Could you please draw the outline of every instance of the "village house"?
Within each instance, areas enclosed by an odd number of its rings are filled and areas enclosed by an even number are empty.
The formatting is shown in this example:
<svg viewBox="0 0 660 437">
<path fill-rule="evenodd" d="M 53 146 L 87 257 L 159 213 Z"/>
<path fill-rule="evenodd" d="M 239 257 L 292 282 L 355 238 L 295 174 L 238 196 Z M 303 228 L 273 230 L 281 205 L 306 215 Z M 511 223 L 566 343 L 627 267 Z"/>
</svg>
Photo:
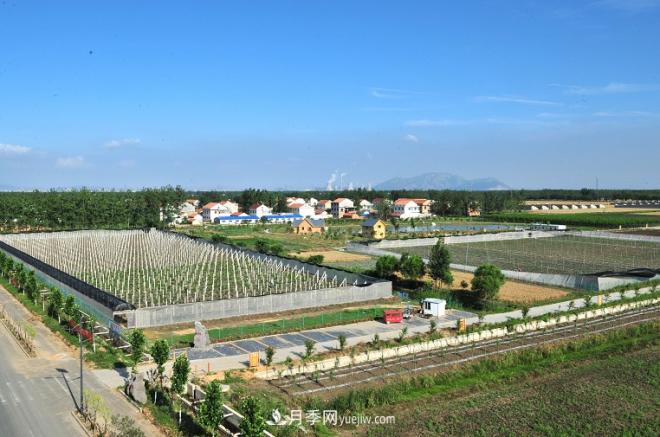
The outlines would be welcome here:
<svg viewBox="0 0 660 437">
<path fill-rule="evenodd" d="M 313 207 L 316 207 L 319 201 L 316 199 L 312 197 L 309 197 L 311 198 L 307 201 L 307 205 L 308 204 Z"/>
<path fill-rule="evenodd" d="M 272 208 L 271 208 L 266 205 L 262 203 L 256 203 L 252 205 L 251 205 L 249 209 L 249 214 L 252 215 L 259 217 L 259 218 L 266 215 L 271 215 L 272 213 Z"/>
<path fill-rule="evenodd" d="M 414 218 L 421 217 L 420 206 L 412 199 L 404 198 L 400 198 L 395 201 L 392 208 L 391 216 L 402 219 Z"/>
<path fill-rule="evenodd" d="M 430 216 L 431 214 L 431 207 L 433 203 L 434 202 L 428 199 L 412 199 L 419 207 L 420 211 L 419 211 L 422 216 Z"/>
<path fill-rule="evenodd" d="M 295 233 L 301 235 L 314 234 L 316 233 L 321 234 L 325 232 L 326 228 L 325 221 L 321 219 L 304 218 L 304 219 L 295 221 L 291 224 Z"/>
<path fill-rule="evenodd" d="M 239 208 L 238 204 L 228 200 L 227 201 L 215 202 L 210 202 L 203 206 L 202 211 L 202 215 L 204 220 L 214 222 L 216 217 L 225 216 L 229 216 L 234 213 L 238 212 Z"/>
<path fill-rule="evenodd" d="M 467 216 L 470 217 L 477 217 L 481 215 L 480 213 L 480 209 L 477 207 L 468 207 L 467 210 Z"/>
<path fill-rule="evenodd" d="M 374 209 L 374 204 L 365 199 L 361 199 L 358 204 L 358 208 L 360 212 L 370 212 Z"/>
<path fill-rule="evenodd" d="M 314 215 L 315 211 L 314 207 L 313 207 L 308 204 L 303 202 L 304 203 L 293 203 L 288 205 L 289 212 L 295 214 L 299 214 L 304 217 L 310 217 Z"/>
<path fill-rule="evenodd" d="M 362 223 L 362 236 L 366 238 L 371 239 L 381 240 L 385 238 L 386 234 L 386 225 L 381 219 L 372 218 L 367 220 Z"/>
<path fill-rule="evenodd" d="M 332 206 L 332 201 L 330 200 L 324 199 L 317 201 L 316 209 L 322 209 L 326 211 L 330 211 Z"/>
<path fill-rule="evenodd" d="M 345 198 L 337 198 L 332 202 L 331 207 L 331 212 L 334 218 L 342 218 L 346 212 L 353 212 L 355 208 L 354 203 L 351 199 Z"/>
</svg>

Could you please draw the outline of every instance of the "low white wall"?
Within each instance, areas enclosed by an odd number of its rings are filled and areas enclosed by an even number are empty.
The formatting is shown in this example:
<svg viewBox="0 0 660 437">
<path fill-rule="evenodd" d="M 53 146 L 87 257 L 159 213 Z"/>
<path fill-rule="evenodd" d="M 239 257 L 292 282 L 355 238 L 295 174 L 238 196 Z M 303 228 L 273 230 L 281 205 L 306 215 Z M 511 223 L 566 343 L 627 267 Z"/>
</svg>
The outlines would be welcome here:
<svg viewBox="0 0 660 437">
<path fill-rule="evenodd" d="M 309 373 L 321 370 L 326 371 L 336 368 L 384 359 L 402 356 L 482 341 L 527 332 L 546 329 L 554 326 L 597 317 L 609 314 L 615 314 L 632 309 L 654 305 L 660 302 L 660 298 L 621 304 L 614 306 L 589 310 L 576 314 L 552 318 L 547 321 L 532 321 L 516 324 L 511 332 L 506 328 L 489 329 L 478 332 L 424 342 L 384 349 L 377 351 L 370 351 L 359 354 L 353 357 L 345 356 L 320 361 L 303 366 L 298 366 L 281 371 L 284 376 Z M 279 378 L 280 374 L 274 369 L 255 372 L 255 377 L 266 380 Z"/>
<path fill-rule="evenodd" d="M 378 281 L 366 286 L 349 286 L 325 289 L 250 297 L 201 302 L 145 308 L 122 312 L 127 317 L 127 327 L 132 328 L 138 328 L 169 325 L 241 316 L 261 314 L 293 310 L 303 308 L 310 308 L 387 298 L 392 296 L 392 283 L 388 281 Z"/>
</svg>

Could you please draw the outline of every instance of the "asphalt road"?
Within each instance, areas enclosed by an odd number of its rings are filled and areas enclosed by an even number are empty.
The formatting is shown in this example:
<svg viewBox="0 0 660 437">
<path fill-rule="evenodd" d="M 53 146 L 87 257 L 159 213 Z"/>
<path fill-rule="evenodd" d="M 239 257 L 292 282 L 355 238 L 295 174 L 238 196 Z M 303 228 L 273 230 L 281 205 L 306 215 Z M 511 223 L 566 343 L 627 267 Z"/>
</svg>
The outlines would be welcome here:
<svg viewBox="0 0 660 437">
<path fill-rule="evenodd" d="M 76 351 L 68 347 L 47 328 L 39 322 L 32 321 L 36 334 L 37 357 L 30 358 L 25 355 L 14 338 L 4 326 L 0 323 L 0 437 L 28 436 L 45 437 L 77 437 L 86 435 L 70 413 L 76 409 L 80 391 L 79 384 L 79 362 Z M 85 388 L 99 394 L 112 414 L 118 414 L 132 418 L 148 437 L 162 435 L 142 414 L 119 394 L 115 386 L 110 386 L 97 378 L 90 369 L 84 368 L 84 382 Z M 0 302 L 15 320 L 26 320 L 32 318 L 28 311 L 0 286 Z"/>
<path fill-rule="evenodd" d="M 26 357 L 4 326 L 0 326 L 0 436 L 51 436 L 56 437 L 81 436 L 85 435 L 70 413 L 76 408 L 67 385 L 72 383 L 70 374 L 60 372 L 51 366 L 45 366 L 39 358 L 30 359 Z"/>
</svg>

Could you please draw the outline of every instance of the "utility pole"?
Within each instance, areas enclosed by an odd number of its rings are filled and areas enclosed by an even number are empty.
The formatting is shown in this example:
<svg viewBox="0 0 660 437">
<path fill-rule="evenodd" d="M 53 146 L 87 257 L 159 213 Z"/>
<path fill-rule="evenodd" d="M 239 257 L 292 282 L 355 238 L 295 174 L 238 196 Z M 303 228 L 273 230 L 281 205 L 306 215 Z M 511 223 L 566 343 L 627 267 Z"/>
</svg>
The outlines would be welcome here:
<svg viewBox="0 0 660 437">
<path fill-rule="evenodd" d="M 80 354 L 80 412 L 83 413 L 85 409 L 84 408 L 84 402 L 83 381 L 83 351 L 84 347 L 81 332 L 79 329 Z M 82 328 L 83 318 L 81 318 L 80 330 Z"/>
</svg>

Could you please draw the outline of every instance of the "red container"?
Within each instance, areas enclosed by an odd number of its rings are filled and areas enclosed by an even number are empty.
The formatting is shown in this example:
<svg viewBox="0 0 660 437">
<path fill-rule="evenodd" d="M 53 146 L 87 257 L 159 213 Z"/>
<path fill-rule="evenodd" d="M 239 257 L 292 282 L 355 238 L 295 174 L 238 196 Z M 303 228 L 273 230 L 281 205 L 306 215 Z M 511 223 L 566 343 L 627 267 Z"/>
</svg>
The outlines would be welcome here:
<svg viewBox="0 0 660 437">
<path fill-rule="evenodd" d="M 386 324 L 393 323 L 401 323 L 403 319 L 403 310 L 401 309 L 390 309 L 388 310 L 384 310 L 384 320 Z"/>
</svg>

